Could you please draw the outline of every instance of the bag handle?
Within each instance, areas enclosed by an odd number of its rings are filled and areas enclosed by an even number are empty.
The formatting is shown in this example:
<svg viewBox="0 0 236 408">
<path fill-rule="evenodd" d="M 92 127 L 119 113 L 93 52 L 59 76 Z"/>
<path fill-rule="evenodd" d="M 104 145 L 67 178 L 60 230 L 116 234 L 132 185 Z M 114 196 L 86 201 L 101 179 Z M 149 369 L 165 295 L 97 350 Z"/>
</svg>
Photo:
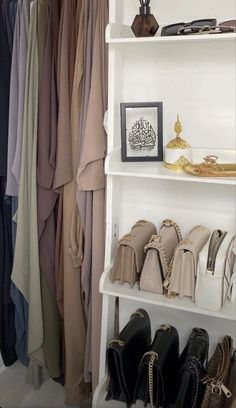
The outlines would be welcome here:
<svg viewBox="0 0 236 408">
<path fill-rule="evenodd" d="M 234 256 L 233 267 L 233 271 L 229 284 L 227 296 L 228 297 L 230 291 L 234 283 L 236 284 L 236 246 L 234 243 L 234 248 L 232 248 L 232 252 Z M 233 238 L 236 240 L 236 237 Z"/>
</svg>

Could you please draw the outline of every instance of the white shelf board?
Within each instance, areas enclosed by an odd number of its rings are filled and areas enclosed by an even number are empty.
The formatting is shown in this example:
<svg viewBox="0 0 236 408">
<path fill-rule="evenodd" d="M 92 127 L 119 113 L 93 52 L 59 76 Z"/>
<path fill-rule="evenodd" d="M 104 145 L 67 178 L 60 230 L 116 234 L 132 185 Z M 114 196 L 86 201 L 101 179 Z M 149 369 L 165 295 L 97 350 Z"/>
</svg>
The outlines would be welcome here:
<svg viewBox="0 0 236 408">
<path fill-rule="evenodd" d="M 151 43 L 149 44 L 156 43 L 156 44 L 163 43 L 175 43 L 211 42 L 234 41 L 236 40 L 236 33 L 218 34 L 212 34 L 192 35 L 170 36 L 163 36 L 157 35 L 153 37 L 135 37 L 132 31 L 130 26 L 117 23 L 113 23 L 107 25 L 106 32 L 106 42 L 116 44 L 114 43 L 121 44 L 127 43 L 134 44 L 144 43 L 146 44 Z"/>
<path fill-rule="evenodd" d="M 179 181 L 189 182 L 204 183 L 212 184 L 229 185 L 236 186 L 236 178 L 232 177 L 225 178 L 223 177 L 200 177 L 192 176 L 184 172 L 177 172 L 169 170 L 163 166 L 163 162 L 121 162 L 121 153 L 120 149 L 116 149 L 107 156 L 105 166 L 105 173 L 109 175 L 127 177 L 137 177 L 144 178 L 161 179 Z M 197 155 L 203 158 L 206 154 L 206 150 L 204 150 L 204 154 L 200 156 L 201 149 L 199 149 Z M 232 150 L 232 159 L 236 160 L 235 159 L 235 154 Z M 211 149 L 211 154 L 213 154 Z"/>
<path fill-rule="evenodd" d="M 224 306 L 220 311 L 211 311 L 204 309 L 198 307 L 189 297 L 185 297 L 181 300 L 178 296 L 174 299 L 170 299 L 163 295 L 161 295 L 151 292 L 139 290 L 137 283 L 132 289 L 129 284 L 120 284 L 119 282 L 111 283 L 109 279 L 110 268 L 103 272 L 100 282 L 100 293 L 109 295 L 140 302 L 162 307 L 185 311 L 193 313 L 215 317 L 223 319 L 231 320 L 236 321 L 236 304 L 231 302 L 227 301 Z"/>
</svg>

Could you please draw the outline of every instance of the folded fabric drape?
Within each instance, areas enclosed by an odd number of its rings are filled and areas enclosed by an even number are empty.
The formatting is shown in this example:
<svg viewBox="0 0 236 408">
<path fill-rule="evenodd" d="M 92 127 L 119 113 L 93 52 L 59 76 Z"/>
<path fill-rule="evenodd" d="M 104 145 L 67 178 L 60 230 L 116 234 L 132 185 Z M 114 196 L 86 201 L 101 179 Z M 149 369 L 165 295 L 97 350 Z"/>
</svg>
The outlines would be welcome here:
<svg viewBox="0 0 236 408">
<path fill-rule="evenodd" d="M 104 160 L 106 152 L 106 137 L 103 125 L 103 117 L 107 107 L 107 46 L 105 42 L 105 28 L 108 21 L 108 0 L 0 0 L 0 117 L 1 121 L 0 180 L 0 237 L 3 244 L 0 248 L 0 349 L 6 365 L 12 364 L 17 358 L 28 367 L 26 380 L 38 387 L 44 379 L 52 377 L 65 384 L 65 400 L 67 404 L 78 404 L 91 393 L 91 381 L 95 389 L 98 380 L 101 301 L 98 288 L 99 279 L 103 270 L 105 239 L 105 189 Z"/>
</svg>

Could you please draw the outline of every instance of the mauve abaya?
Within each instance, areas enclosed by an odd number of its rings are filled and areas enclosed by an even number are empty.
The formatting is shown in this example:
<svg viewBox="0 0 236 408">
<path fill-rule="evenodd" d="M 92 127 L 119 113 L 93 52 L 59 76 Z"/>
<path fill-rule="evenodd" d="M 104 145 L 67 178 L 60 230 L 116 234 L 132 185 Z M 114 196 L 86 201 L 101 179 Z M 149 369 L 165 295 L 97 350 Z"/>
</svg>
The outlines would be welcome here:
<svg viewBox="0 0 236 408">
<path fill-rule="evenodd" d="M 55 279 L 55 208 L 58 195 L 53 189 L 53 182 L 55 170 L 57 127 L 57 100 L 56 77 L 56 68 L 58 41 L 60 3 L 56 0 L 51 0 L 50 8 L 48 32 L 44 56 L 39 96 L 38 148 L 37 157 L 37 175 L 38 223 L 39 245 L 39 253 L 41 280 L 44 332 L 44 337 L 43 348 L 47 367 L 51 377 L 60 377 L 61 373 L 61 320 L 57 306 L 56 300 Z"/>
</svg>

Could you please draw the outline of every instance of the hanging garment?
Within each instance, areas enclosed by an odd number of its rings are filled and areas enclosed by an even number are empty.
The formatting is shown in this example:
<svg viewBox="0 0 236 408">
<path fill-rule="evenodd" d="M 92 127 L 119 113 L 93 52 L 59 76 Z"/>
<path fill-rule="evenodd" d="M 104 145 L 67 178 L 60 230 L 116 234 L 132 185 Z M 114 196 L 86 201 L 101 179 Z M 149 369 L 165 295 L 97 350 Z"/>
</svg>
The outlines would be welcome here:
<svg viewBox="0 0 236 408">
<path fill-rule="evenodd" d="M 13 29 L 15 12 L 14 8 L 8 10 L 13 4 L 0 0 L 0 108 L 0 142 L 1 146 L 0 153 L 0 350 L 5 365 L 8 366 L 14 363 L 17 357 L 15 350 L 16 335 L 15 334 L 15 308 L 10 295 L 10 288 L 12 265 L 12 250 L 11 227 L 11 208 L 8 204 L 5 199 L 7 168 L 8 131 L 9 96 L 11 61 L 11 36 Z"/>
<path fill-rule="evenodd" d="M 2 16 L 7 36 L 9 51 L 10 49 L 10 53 L 12 56 L 13 39 L 15 26 L 15 22 L 17 9 L 17 0 L 3 0 L 2 3 Z"/>
<path fill-rule="evenodd" d="M 89 316 L 90 283 L 91 279 L 92 247 L 92 191 L 80 191 L 77 186 L 76 196 L 82 222 L 84 236 L 83 251 L 83 261 L 81 269 L 81 285 L 83 293 L 86 318 L 88 323 L 86 337 L 85 364 L 84 371 L 85 381 L 90 383 L 92 379 L 91 370 L 91 340 L 91 324 Z M 97 1 L 89 0 L 84 4 L 84 27 L 83 31 L 84 59 L 77 57 L 76 67 L 83 63 L 84 60 L 83 68 L 84 72 L 83 81 L 83 88 L 81 104 L 80 120 L 78 125 L 79 129 L 78 136 L 78 159 L 77 166 L 79 166 L 80 162 L 85 130 L 91 82 L 92 59 L 94 35 L 97 12 Z"/>
<path fill-rule="evenodd" d="M 77 179 L 79 189 L 86 191 L 93 191 L 92 250 L 92 262 L 91 295 L 90 297 L 91 307 L 92 330 L 91 335 L 92 359 L 93 391 L 98 383 L 99 361 L 99 355 L 100 345 L 99 341 L 101 332 L 101 310 L 102 304 L 99 292 L 99 280 L 104 267 L 105 219 L 105 187 L 104 160 L 106 153 L 106 138 L 105 131 L 103 127 L 103 120 L 104 114 L 107 108 L 107 46 L 105 43 L 105 30 L 108 20 L 108 0 L 99 0 L 93 49 L 93 60 L 91 86 L 84 140 L 81 155 L 81 163 L 78 170 Z"/>
<path fill-rule="evenodd" d="M 46 42 L 42 72 L 39 96 L 38 148 L 37 157 L 37 183 L 38 217 L 39 251 L 42 296 L 44 337 L 43 348 L 46 364 L 51 377 L 58 378 L 61 374 L 61 320 L 56 302 L 55 283 L 55 210 L 58 194 L 53 189 L 53 183 L 55 168 L 56 142 L 57 132 L 57 100 L 56 77 L 57 43 L 58 37 L 60 5 L 57 0 L 51 0 L 47 40 Z"/>
<path fill-rule="evenodd" d="M 18 0 L 17 6 L 16 21 L 14 35 L 11 74 L 9 110 L 8 155 L 7 180 L 6 195 L 11 196 L 12 216 L 12 230 L 13 252 L 14 254 L 16 235 L 16 224 L 14 220 L 14 216 L 17 211 L 18 203 L 18 187 L 17 180 L 12 170 L 16 149 L 17 137 L 22 138 L 22 118 L 21 116 L 23 112 L 22 107 L 24 99 L 25 69 L 26 71 L 26 56 L 28 33 L 30 14 L 30 0 Z M 24 297 L 12 281 L 11 288 L 11 296 L 15 305 L 16 348 L 17 355 L 22 364 L 28 365 L 27 347 L 28 345 L 28 305 Z"/>
<path fill-rule="evenodd" d="M 12 275 L 12 279 L 15 284 L 20 290 L 29 304 L 29 315 L 28 354 L 30 358 L 30 364 L 28 374 L 28 381 L 34 380 L 35 386 L 39 386 L 42 378 L 45 378 L 47 373 L 42 345 L 44 339 L 40 275 L 38 245 L 37 210 L 36 171 L 37 138 L 38 124 L 38 91 L 40 79 L 41 67 L 47 32 L 48 12 L 48 4 L 46 0 L 35 0 L 31 5 L 26 72 L 23 127 L 22 144 L 22 155 L 20 177 L 18 214 L 17 219 L 17 229 L 15 255 Z"/>
<path fill-rule="evenodd" d="M 82 246 L 82 229 L 80 216 L 76 201 L 76 184 L 75 180 L 78 138 L 78 127 L 71 125 L 70 114 L 76 50 L 76 39 L 79 46 L 82 32 L 84 1 L 70 0 L 63 3 L 61 22 L 60 26 L 58 76 L 59 80 L 59 107 L 57 153 L 57 165 L 55 181 L 57 188 L 62 186 L 61 193 L 63 198 L 60 227 L 57 231 L 60 242 L 56 248 L 61 248 L 63 254 L 61 258 L 63 268 L 61 272 L 63 277 L 63 306 L 65 341 L 65 369 L 66 375 L 65 382 L 66 404 L 77 404 L 88 396 L 91 387 L 84 383 L 83 373 L 84 369 L 85 335 L 86 328 L 83 301 L 81 293 L 80 277 L 81 271 L 82 254 L 79 250 Z M 77 84 L 77 89 L 80 94 L 81 87 L 81 75 Z M 77 106 L 77 113 L 81 106 Z M 76 100 L 80 103 L 81 97 Z"/>
</svg>

